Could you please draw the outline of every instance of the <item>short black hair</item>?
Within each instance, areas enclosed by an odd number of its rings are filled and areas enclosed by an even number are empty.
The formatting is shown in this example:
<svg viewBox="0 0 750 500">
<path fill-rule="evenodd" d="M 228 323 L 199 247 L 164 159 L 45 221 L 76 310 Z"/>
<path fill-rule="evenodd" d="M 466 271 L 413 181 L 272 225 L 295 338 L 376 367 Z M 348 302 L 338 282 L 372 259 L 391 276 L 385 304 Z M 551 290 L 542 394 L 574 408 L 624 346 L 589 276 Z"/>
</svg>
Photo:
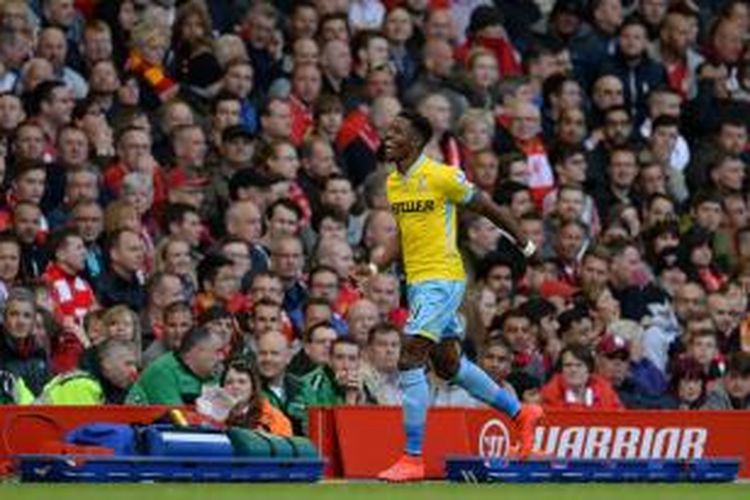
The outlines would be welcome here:
<svg viewBox="0 0 750 500">
<path fill-rule="evenodd" d="M 327 320 L 323 320 L 312 325 L 303 332 L 303 342 L 308 343 L 312 342 L 312 338 L 315 332 L 319 329 L 323 328 L 330 329 L 335 331 L 333 324 Z"/>
<path fill-rule="evenodd" d="M 531 297 L 523 304 L 520 307 L 535 325 L 539 325 L 542 319 L 549 316 L 557 316 L 557 310 L 553 303 L 542 297 Z"/>
<path fill-rule="evenodd" d="M 371 327 L 368 332 L 367 341 L 367 345 L 371 345 L 374 341 L 377 336 L 382 335 L 395 333 L 401 338 L 401 332 L 398 327 L 398 326 L 393 323 L 389 322 L 380 322 Z"/>
<path fill-rule="evenodd" d="M 241 99 L 235 95 L 226 91 L 222 91 L 218 94 L 217 94 L 211 102 L 210 110 L 211 114 L 215 114 L 217 110 L 220 103 L 226 101 L 236 101 L 241 103 Z"/>
<path fill-rule="evenodd" d="M 526 270 L 525 262 L 513 256 L 497 250 L 493 250 L 482 258 L 477 265 L 476 276 L 476 281 L 482 281 L 486 280 L 492 270 L 496 267 L 507 267 L 511 272 L 512 279 L 515 285 L 524 274 Z"/>
<path fill-rule="evenodd" d="M 691 208 L 695 209 L 701 205 L 705 203 L 713 203 L 718 205 L 722 205 L 723 199 L 721 195 L 717 191 L 710 189 L 704 189 L 697 192 L 694 196 L 691 203 Z"/>
<path fill-rule="evenodd" d="M 30 115 L 35 115 L 41 112 L 41 106 L 43 102 L 49 101 L 52 97 L 54 91 L 58 88 L 65 87 L 65 83 L 61 80 L 53 79 L 55 80 L 46 80 L 39 83 L 31 93 L 31 97 L 28 103 L 28 110 Z"/>
<path fill-rule="evenodd" d="M 570 145 L 561 143 L 553 146 L 549 153 L 549 160 L 552 166 L 555 167 L 563 163 L 573 156 L 580 154 L 585 157 L 587 152 L 584 146 L 580 144 Z"/>
<path fill-rule="evenodd" d="M 516 181 L 510 180 L 503 182 L 497 186 L 492 195 L 493 201 L 499 205 L 510 205 L 515 195 L 520 192 L 529 191 L 529 187 Z"/>
<path fill-rule="evenodd" d="M 561 335 L 568 332 L 575 324 L 585 319 L 589 318 L 589 310 L 584 304 L 577 304 L 576 306 L 563 312 L 558 316 L 559 330 L 559 334 Z"/>
<path fill-rule="evenodd" d="M 332 356 L 335 350 L 338 345 L 348 345 L 353 346 L 357 348 L 357 356 L 360 357 L 362 356 L 362 347 L 357 341 L 352 338 L 348 336 L 342 336 L 336 338 L 331 344 L 330 349 L 330 353 Z"/>
<path fill-rule="evenodd" d="M 47 239 L 47 250 L 49 254 L 54 260 L 59 249 L 65 245 L 70 238 L 82 238 L 76 230 L 72 228 L 64 228 L 50 233 Z"/>
<path fill-rule="evenodd" d="M 168 231 L 171 224 L 182 224 L 186 216 L 191 213 L 198 215 L 198 212 L 194 206 L 184 203 L 173 203 L 168 205 L 164 210 L 164 224 Z"/>
<path fill-rule="evenodd" d="M 728 357 L 726 373 L 731 374 L 738 375 L 742 377 L 746 377 L 750 376 L 750 354 L 743 352 L 735 352 Z"/>
<path fill-rule="evenodd" d="M 652 126 L 652 130 L 662 127 L 673 127 L 680 128 L 680 123 L 679 119 L 673 116 L 667 115 L 661 115 L 654 118 Z"/>
<path fill-rule="evenodd" d="M 420 136 L 421 142 L 420 147 L 424 147 L 430 140 L 433 134 L 432 127 L 428 119 L 413 110 L 405 109 L 400 112 L 398 116 L 399 117 L 408 121 L 412 129 Z"/>
<path fill-rule="evenodd" d="M 288 198 L 280 198 L 269 205 L 266 210 L 265 215 L 266 219 L 269 220 L 271 219 L 275 211 L 279 206 L 285 209 L 294 213 L 298 220 L 299 223 L 303 218 L 303 213 L 298 204 Z"/>
<path fill-rule="evenodd" d="M 203 258 L 198 265 L 197 270 L 198 285 L 202 288 L 206 281 L 213 282 L 221 268 L 234 265 L 234 262 L 229 258 L 219 253 L 210 253 Z"/>
</svg>

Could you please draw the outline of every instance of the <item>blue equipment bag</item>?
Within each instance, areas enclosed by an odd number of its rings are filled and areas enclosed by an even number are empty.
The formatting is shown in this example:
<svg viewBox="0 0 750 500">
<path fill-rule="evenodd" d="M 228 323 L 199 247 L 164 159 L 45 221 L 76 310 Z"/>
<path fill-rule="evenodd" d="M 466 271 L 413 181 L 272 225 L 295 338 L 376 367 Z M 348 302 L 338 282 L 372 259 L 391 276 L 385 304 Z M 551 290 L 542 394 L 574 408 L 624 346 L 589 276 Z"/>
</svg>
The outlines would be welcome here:
<svg viewBox="0 0 750 500">
<path fill-rule="evenodd" d="M 65 442 L 71 444 L 89 446 L 97 446 L 113 449 L 115 456 L 129 456 L 137 454 L 136 435 L 132 426 L 125 424 L 101 423 L 92 423 L 77 427 L 67 433 L 65 437 Z"/>
</svg>

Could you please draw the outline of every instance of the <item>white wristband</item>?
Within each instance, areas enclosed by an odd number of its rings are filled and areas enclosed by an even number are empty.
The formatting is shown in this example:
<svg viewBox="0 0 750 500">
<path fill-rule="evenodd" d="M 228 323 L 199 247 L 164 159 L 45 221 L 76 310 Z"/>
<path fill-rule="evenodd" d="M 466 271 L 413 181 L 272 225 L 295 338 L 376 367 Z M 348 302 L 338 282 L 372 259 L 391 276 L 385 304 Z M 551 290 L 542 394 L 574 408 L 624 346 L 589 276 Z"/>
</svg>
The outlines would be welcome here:
<svg viewBox="0 0 750 500">
<path fill-rule="evenodd" d="M 527 258 L 529 258 L 535 254 L 536 250 L 536 245 L 530 240 L 528 240 L 526 245 L 525 246 L 522 250 L 523 255 Z"/>
</svg>

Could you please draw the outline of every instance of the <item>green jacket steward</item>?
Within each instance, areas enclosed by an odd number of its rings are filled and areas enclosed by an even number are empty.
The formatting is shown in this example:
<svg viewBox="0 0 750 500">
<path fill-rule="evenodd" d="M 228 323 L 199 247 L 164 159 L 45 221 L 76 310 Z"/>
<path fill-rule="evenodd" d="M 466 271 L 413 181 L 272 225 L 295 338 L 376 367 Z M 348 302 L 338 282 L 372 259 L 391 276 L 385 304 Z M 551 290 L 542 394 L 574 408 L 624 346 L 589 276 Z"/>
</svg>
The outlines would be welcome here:
<svg viewBox="0 0 750 500">
<path fill-rule="evenodd" d="M 152 404 L 175 405 L 193 404 L 201 394 L 203 385 L 218 385 L 219 379 L 215 376 L 204 381 L 194 374 L 175 353 L 170 352 L 159 357 L 146 368 L 131 388 L 125 400 L 125 404 Z"/>
</svg>

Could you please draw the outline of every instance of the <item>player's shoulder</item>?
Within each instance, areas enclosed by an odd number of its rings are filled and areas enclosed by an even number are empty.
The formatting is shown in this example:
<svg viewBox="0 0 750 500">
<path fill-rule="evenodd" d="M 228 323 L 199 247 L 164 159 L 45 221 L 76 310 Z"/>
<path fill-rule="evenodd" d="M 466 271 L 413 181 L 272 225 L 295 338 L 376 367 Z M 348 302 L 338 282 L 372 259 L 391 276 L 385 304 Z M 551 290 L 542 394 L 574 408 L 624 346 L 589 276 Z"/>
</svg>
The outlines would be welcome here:
<svg viewBox="0 0 750 500">
<path fill-rule="evenodd" d="M 456 170 L 455 168 L 448 165 L 442 163 L 434 159 L 429 157 L 425 157 L 422 164 L 420 166 L 420 172 L 426 175 L 437 177 L 443 177 L 451 174 L 451 172 Z"/>
<path fill-rule="evenodd" d="M 425 166 L 423 172 L 430 177 L 443 182 L 453 182 L 457 181 L 461 183 L 464 183 L 468 181 L 462 169 L 433 160 L 430 160 L 429 164 Z"/>
</svg>

